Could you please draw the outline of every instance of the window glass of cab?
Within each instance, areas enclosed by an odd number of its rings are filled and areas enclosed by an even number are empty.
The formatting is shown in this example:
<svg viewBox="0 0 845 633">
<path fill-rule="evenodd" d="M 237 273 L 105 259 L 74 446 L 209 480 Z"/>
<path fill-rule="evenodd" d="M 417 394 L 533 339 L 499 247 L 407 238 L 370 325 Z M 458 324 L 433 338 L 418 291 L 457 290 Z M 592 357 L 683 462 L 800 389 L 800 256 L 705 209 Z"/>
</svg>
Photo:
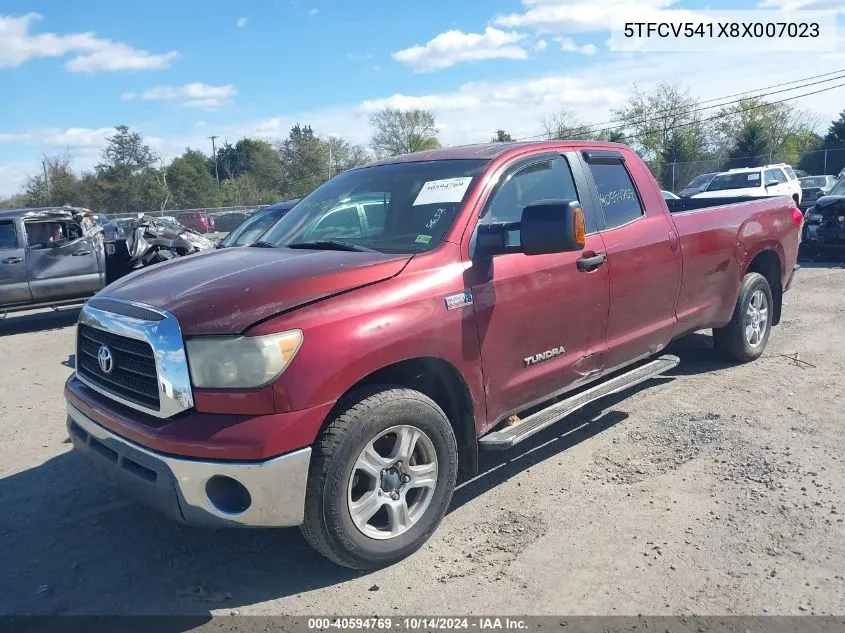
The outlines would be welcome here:
<svg viewBox="0 0 845 633">
<path fill-rule="evenodd" d="M 590 163 L 588 166 L 593 176 L 599 196 L 599 200 L 604 216 L 606 230 L 621 226 L 642 217 L 644 213 L 639 197 L 633 182 L 623 162 L 618 161 L 603 163 Z"/>
<path fill-rule="evenodd" d="M 480 220 L 481 224 L 492 224 L 520 222 L 524 207 L 541 200 L 579 200 L 578 194 L 572 173 L 566 159 L 562 157 L 555 157 L 520 166 L 506 176 L 488 202 Z M 587 231 L 592 232 L 596 230 L 593 217 L 586 213 Z M 509 244 L 514 245 L 519 244 L 519 231 L 514 231 L 509 234 Z"/>
<path fill-rule="evenodd" d="M 0 221 L 0 249 L 18 249 L 17 232 L 13 221 Z"/>
</svg>

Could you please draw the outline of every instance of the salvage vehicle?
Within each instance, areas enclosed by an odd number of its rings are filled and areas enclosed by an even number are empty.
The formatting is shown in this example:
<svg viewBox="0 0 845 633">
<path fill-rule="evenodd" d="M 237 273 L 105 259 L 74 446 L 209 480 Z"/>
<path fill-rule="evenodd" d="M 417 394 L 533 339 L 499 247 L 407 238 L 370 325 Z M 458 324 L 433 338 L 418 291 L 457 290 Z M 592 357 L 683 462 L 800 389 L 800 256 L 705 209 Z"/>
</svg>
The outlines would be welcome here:
<svg viewBox="0 0 845 633">
<path fill-rule="evenodd" d="M 218 244 L 218 248 L 224 248 L 236 246 L 244 246 L 259 240 L 264 233 L 299 202 L 299 197 L 274 204 L 259 210 L 225 236 Z"/>
<path fill-rule="evenodd" d="M 185 227 L 193 230 L 199 233 L 208 233 L 215 230 L 215 225 L 214 218 L 202 211 L 188 212 L 178 213 L 174 219 L 180 224 Z"/>
<path fill-rule="evenodd" d="M 711 173 L 708 173 L 697 176 L 684 187 L 678 194 L 681 198 L 690 197 L 698 193 L 705 191 L 712 179 L 720 173 L 718 172 Z"/>
<path fill-rule="evenodd" d="M 801 254 L 811 259 L 829 255 L 842 257 L 845 253 L 845 180 L 839 180 L 831 190 L 829 195 L 817 199 L 805 212 L 801 248 Z"/>
<path fill-rule="evenodd" d="M 680 359 L 663 353 L 670 340 L 712 327 L 717 351 L 732 362 L 751 362 L 763 354 L 795 272 L 802 215 L 790 197 L 665 200 L 644 161 L 628 146 L 584 140 L 464 146 L 393 157 L 339 174 L 311 192 L 251 247 L 222 249 L 168 262 L 118 281 L 86 303 L 79 316 L 76 371 L 65 384 L 69 434 L 76 450 L 133 496 L 187 524 L 214 526 L 299 526 L 311 546 L 338 564 L 363 569 L 385 566 L 412 554 L 430 537 L 448 509 L 457 480 L 477 474 L 479 450 L 508 450 L 591 402 L 672 370 Z"/>
<path fill-rule="evenodd" d="M 735 197 L 752 197 L 791 196 L 796 204 L 800 204 L 802 196 L 801 186 L 790 166 L 783 164 L 752 168 L 739 168 L 728 171 L 715 176 L 702 193 L 694 194 L 692 199 Z"/>
<path fill-rule="evenodd" d="M 44 307 L 57 307 L 79 303 L 106 285 L 106 258 L 102 229 L 95 214 L 86 209 L 71 207 L 13 210 L 0 212 L 0 314 Z"/>
<path fill-rule="evenodd" d="M 143 216 L 132 218 L 116 227 L 114 233 L 107 229 L 106 234 L 111 237 L 106 244 L 108 259 L 108 282 L 110 283 L 134 270 L 213 248 L 216 244 L 212 240 L 165 217 Z"/>
<path fill-rule="evenodd" d="M 230 212 L 215 216 L 213 219 L 216 232 L 225 233 L 229 233 L 230 232 L 245 221 L 250 217 L 247 213 L 241 212 Z"/>
<path fill-rule="evenodd" d="M 800 207 L 803 209 L 813 205 L 815 201 L 824 196 L 828 195 L 837 182 L 836 176 L 828 175 L 821 176 L 812 176 L 799 178 L 799 182 L 801 186 L 802 192 Z"/>
</svg>

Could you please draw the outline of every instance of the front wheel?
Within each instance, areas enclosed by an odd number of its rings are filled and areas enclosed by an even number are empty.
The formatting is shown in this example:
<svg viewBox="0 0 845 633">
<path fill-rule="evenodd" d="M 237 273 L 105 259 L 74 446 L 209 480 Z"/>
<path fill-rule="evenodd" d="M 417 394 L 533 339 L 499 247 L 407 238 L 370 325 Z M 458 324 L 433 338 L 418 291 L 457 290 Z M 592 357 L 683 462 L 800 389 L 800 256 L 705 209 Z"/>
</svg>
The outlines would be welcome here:
<svg viewBox="0 0 845 633">
<path fill-rule="evenodd" d="M 725 327 L 713 329 L 714 344 L 718 353 L 727 360 L 742 362 L 754 361 L 761 356 L 767 344 L 772 325 L 773 313 L 773 301 L 771 289 L 766 278 L 758 273 L 748 273 L 744 278 L 731 321 Z"/>
<path fill-rule="evenodd" d="M 405 388 L 382 386 L 359 391 L 341 403 L 339 413 L 330 421 L 315 445 L 310 468 L 302 533 L 315 549 L 338 564 L 358 569 L 371 569 L 391 564 L 413 553 L 427 541 L 445 514 L 452 496 L 457 476 L 457 448 L 454 433 L 447 417 L 437 404 L 422 393 Z"/>
</svg>

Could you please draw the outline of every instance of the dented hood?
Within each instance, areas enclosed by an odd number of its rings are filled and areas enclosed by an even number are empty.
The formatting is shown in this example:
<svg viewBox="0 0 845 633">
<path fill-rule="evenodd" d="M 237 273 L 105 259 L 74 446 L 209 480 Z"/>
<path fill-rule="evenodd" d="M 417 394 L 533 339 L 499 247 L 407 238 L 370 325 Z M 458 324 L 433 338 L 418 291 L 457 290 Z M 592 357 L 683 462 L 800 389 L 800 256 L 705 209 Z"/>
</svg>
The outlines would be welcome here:
<svg viewBox="0 0 845 633">
<path fill-rule="evenodd" d="M 305 250 L 282 248 L 256 248 L 248 247 L 217 250 L 188 256 L 136 271 L 106 287 L 99 295 L 136 301 L 165 309 L 177 317 L 184 335 L 229 334 L 242 332 L 254 323 L 304 304 L 359 287 L 387 279 L 399 273 L 411 256 L 379 253 Z"/>
</svg>

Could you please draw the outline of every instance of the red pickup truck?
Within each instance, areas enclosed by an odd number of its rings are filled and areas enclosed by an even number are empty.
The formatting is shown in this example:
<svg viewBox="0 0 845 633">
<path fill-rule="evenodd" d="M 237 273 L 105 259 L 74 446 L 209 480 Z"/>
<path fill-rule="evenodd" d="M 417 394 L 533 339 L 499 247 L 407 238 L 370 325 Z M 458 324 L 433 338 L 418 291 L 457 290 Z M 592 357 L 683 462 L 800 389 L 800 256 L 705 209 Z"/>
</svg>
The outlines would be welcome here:
<svg viewBox="0 0 845 633">
<path fill-rule="evenodd" d="M 182 258 L 128 275 L 90 299 L 79 314 L 76 372 L 66 383 L 69 434 L 76 448 L 110 478 L 139 499 L 189 524 L 236 526 L 297 526 L 317 550 L 339 564 L 357 568 L 383 567 L 412 553 L 428 539 L 446 512 L 458 477 L 476 472 L 478 451 L 509 448 L 603 395 L 615 393 L 674 367 L 678 358 L 659 354 L 673 338 L 712 327 L 716 349 L 730 361 L 752 361 L 762 354 L 794 274 L 802 216 L 790 198 L 664 201 L 659 187 L 638 155 L 624 145 L 558 141 L 467 146 L 396 157 L 338 175 L 311 193 L 253 245 Z"/>
</svg>

